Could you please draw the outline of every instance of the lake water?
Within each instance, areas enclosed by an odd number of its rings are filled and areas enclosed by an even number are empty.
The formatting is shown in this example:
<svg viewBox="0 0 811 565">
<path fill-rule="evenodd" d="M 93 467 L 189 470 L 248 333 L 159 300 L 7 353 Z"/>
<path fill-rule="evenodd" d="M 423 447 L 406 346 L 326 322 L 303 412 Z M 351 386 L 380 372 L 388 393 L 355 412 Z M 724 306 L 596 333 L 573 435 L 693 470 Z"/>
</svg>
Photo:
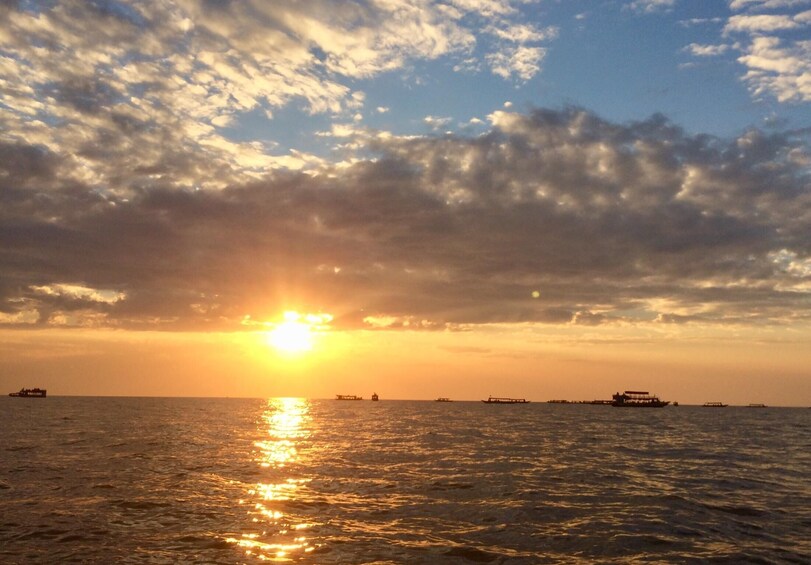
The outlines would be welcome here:
<svg viewBox="0 0 811 565">
<path fill-rule="evenodd" d="M 269 560 L 319 564 L 402 563 L 626 563 L 630 562 L 811 563 L 811 409 L 733 407 L 718 409 L 684 406 L 645 410 L 539 403 L 509 406 L 473 402 L 367 401 L 52 397 L 45 399 L 19 399 L 0 397 L 0 563 L 258 563 Z"/>
</svg>

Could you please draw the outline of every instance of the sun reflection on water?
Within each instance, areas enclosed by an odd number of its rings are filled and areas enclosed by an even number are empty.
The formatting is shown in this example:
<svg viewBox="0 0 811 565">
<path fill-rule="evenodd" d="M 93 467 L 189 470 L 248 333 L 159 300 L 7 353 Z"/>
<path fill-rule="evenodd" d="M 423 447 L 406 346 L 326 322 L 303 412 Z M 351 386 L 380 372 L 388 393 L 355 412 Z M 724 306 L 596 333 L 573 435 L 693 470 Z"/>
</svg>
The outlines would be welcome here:
<svg viewBox="0 0 811 565">
<path fill-rule="evenodd" d="M 239 503 L 250 505 L 249 515 L 254 526 L 251 532 L 244 532 L 240 538 L 231 538 L 227 541 L 244 548 L 246 554 L 264 561 L 291 561 L 316 549 L 302 533 L 315 524 L 300 520 L 286 511 L 286 504 L 300 497 L 302 489 L 310 479 L 292 476 L 294 472 L 293 466 L 300 460 L 299 447 L 310 436 L 310 404 L 305 398 L 274 398 L 269 401 L 260 423 L 262 438 L 254 443 L 256 449 L 254 461 L 267 472 L 265 481 L 255 484 L 247 491 L 248 497 Z"/>
</svg>

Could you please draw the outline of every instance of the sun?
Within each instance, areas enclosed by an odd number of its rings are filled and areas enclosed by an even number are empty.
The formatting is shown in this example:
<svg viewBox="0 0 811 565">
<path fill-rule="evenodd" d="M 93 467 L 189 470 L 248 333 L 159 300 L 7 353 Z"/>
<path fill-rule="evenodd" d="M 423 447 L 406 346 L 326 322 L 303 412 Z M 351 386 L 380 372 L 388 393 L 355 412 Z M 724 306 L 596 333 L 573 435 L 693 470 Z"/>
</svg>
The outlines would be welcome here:
<svg viewBox="0 0 811 565">
<path fill-rule="evenodd" d="M 312 350 L 314 342 L 314 333 L 323 327 L 323 325 L 331 321 L 332 317 L 325 314 L 312 314 L 302 315 L 294 311 L 284 312 L 284 321 L 274 324 L 273 329 L 268 332 L 267 342 L 280 352 L 288 354 L 302 354 Z"/>
</svg>

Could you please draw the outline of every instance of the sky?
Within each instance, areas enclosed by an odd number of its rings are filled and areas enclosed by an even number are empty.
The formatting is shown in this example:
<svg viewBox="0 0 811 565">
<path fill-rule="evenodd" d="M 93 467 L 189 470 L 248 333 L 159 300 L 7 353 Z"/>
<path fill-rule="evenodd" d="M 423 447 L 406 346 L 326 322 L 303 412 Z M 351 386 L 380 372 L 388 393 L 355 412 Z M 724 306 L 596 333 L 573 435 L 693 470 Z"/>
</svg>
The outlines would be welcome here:
<svg viewBox="0 0 811 565">
<path fill-rule="evenodd" d="M 52 394 L 330 397 L 340 393 L 411 399 L 517 396 L 534 400 L 607 398 L 619 389 L 649 390 L 674 401 L 811 406 L 811 0 L 402 0 L 266 2 L 262 0 L 58 1 L 0 0 L 0 385 L 11 391 L 24 386 L 46 386 Z"/>
</svg>

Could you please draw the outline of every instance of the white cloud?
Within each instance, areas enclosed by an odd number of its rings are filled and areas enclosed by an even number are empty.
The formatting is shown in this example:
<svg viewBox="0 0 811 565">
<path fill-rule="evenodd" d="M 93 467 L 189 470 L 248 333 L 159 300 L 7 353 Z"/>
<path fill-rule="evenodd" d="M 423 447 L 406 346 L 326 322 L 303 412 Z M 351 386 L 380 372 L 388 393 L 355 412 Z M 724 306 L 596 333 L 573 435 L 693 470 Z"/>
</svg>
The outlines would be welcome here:
<svg viewBox="0 0 811 565">
<path fill-rule="evenodd" d="M 730 0 L 730 10 L 742 10 L 749 9 L 756 10 L 789 8 L 811 4 L 811 0 Z"/>
<path fill-rule="evenodd" d="M 785 45 L 776 37 L 756 37 L 739 61 L 749 69 L 744 78 L 756 95 L 772 94 L 781 102 L 811 102 L 811 40 Z"/>
<path fill-rule="evenodd" d="M 640 12 L 651 13 L 668 10 L 672 9 L 676 2 L 676 0 L 634 0 L 627 5 L 631 9 Z"/>
<path fill-rule="evenodd" d="M 725 44 L 715 45 L 705 45 L 693 43 L 684 48 L 684 49 L 695 56 L 702 57 L 708 57 L 722 55 L 730 49 L 730 46 Z"/>
<path fill-rule="evenodd" d="M 423 120 L 424 123 L 433 129 L 439 129 L 445 127 L 452 122 L 452 119 L 447 117 L 440 117 L 428 115 Z"/>
<path fill-rule="evenodd" d="M 792 17 L 785 15 L 736 15 L 730 17 L 724 29 L 725 33 L 736 32 L 770 32 L 795 29 L 800 26 Z"/>
<path fill-rule="evenodd" d="M 534 77 L 540 70 L 541 63 L 545 56 L 546 52 L 544 48 L 537 47 L 517 46 L 518 47 L 506 48 L 500 52 L 490 54 L 485 57 L 490 67 L 492 72 L 496 75 L 506 79 L 516 78 L 522 81 L 527 81 Z"/>
<path fill-rule="evenodd" d="M 811 0 L 731 0 L 730 10 L 747 12 L 730 16 L 724 25 L 723 36 L 735 35 L 735 42 L 731 44 L 707 45 L 693 43 L 683 49 L 696 57 L 704 57 L 720 55 L 731 50 L 739 52 L 737 59 L 746 69 L 742 77 L 755 97 L 773 96 L 779 102 L 803 103 L 811 100 L 811 41 L 797 38 L 796 34 L 799 30 L 806 29 L 811 25 L 811 10 L 797 11 L 799 7 L 810 5 Z M 769 14 L 757 13 L 762 10 L 770 10 Z M 690 64 L 681 66 L 686 69 Z"/>
</svg>

